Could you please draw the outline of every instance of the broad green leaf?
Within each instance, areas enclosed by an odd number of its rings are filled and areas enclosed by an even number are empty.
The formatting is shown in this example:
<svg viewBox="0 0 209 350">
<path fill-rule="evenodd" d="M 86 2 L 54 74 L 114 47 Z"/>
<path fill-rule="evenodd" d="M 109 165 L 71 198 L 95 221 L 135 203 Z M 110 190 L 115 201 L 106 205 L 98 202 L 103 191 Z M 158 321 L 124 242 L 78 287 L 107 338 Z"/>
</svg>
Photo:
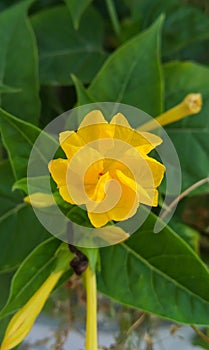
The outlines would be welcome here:
<svg viewBox="0 0 209 350">
<path fill-rule="evenodd" d="M 127 5 L 131 11 L 132 20 L 140 20 L 142 28 L 146 28 L 153 23 L 162 12 L 166 14 L 165 22 L 162 33 L 162 55 L 165 57 L 181 56 L 181 50 L 187 48 L 190 44 L 194 47 L 199 43 L 203 45 L 202 41 L 209 38 L 209 20 L 207 14 L 191 4 L 185 4 L 180 0 L 155 0 L 157 1 L 149 0 L 145 0 L 137 1 L 131 0 L 126 0 Z"/>
<path fill-rule="evenodd" d="M 139 108 L 152 115 L 160 114 L 162 107 L 162 80 L 159 53 L 159 47 L 160 33 L 163 17 L 160 17 L 150 28 L 141 34 L 140 34 L 120 47 L 110 56 L 93 81 L 88 90 L 88 92 L 95 102 L 102 101 L 115 102 L 128 104 Z"/>
<path fill-rule="evenodd" d="M 0 129 L 3 143 L 8 153 L 11 165 L 16 179 L 21 179 L 27 175 L 27 169 L 29 157 L 35 141 L 39 135 L 41 131 L 39 128 L 29 123 L 19 119 L 13 116 L 0 108 Z M 46 145 L 54 144 L 55 140 L 46 134 Z M 40 152 L 40 157 L 43 158 L 43 156 Z"/>
<path fill-rule="evenodd" d="M 63 257 L 58 255 L 60 248 L 62 242 L 54 238 L 52 238 L 40 244 L 36 249 L 34 249 L 31 253 L 23 262 L 15 274 L 13 278 L 11 286 L 10 293 L 7 303 L 0 313 L 1 318 L 15 311 L 21 307 L 29 300 L 36 290 L 40 287 L 50 274 L 56 266 L 57 262 L 64 257 L 66 258 L 68 255 L 67 245 L 64 245 Z M 71 271 L 69 267 L 69 271 L 64 275 L 65 281 L 72 273 L 72 269 Z M 72 257 L 72 255 L 69 251 L 69 263 Z"/>
<path fill-rule="evenodd" d="M 202 324 L 209 325 L 209 297 L 208 293 L 209 285 L 209 273 L 206 267 L 190 247 L 177 235 L 167 226 L 158 234 L 153 233 L 156 218 L 152 213 L 139 230 L 131 236 L 129 240 L 122 244 L 103 248 L 100 250 L 101 260 L 101 270 L 98 274 L 98 287 L 101 292 L 119 302 L 181 323 L 194 324 Z"/>
<path fill-rule="evenodd" d="M 209 151 L 209 120 L 208 116 L 209 112 L 209 68 L 198 64 L 187 62 L 182 63 L 176 62 L 167 64 L 164 68 L 165 80 L 165 93 L 166 109 L 179 103 L 187 94 L 192 92 L 197 93 L 202 93 L 203 99 L 203 107 L 200 113 L 186 118 L 167 127 L 167 131 L 177 151 L 181 165 L 183 180 L 183 189 L 187 188 L 199 180 L 208 177 L 209 161 L 208 157 Z M 208 192 L 209 188 L 208 183 L 204 186 L 199 187 L 199 192 Z"/>
<path fill-rule="evenodd" d="M 76 0 L 65 0 L 65 2 L 70 12 L 74 27 L 77 30 L 79 28 L 79 24 L 81 17 L 85 11 L 92 1 L 93 0 L 84 0 L 80 1 Z"/>
<path fill-rule="evenodd" d="M 50 236 L 48 233 L 37 220 L 33 211 L 32 208 L 23 203 L 21 193 L 12 192 L 12 185 L 14 180 L 10 165 L 8 161 L 0 163 L 0 242 L 0 273 L 16 269 L 22 261 L 34 248 L 38 244 Z"/>
<path fill-rule="evenodd" d="M 33 0 L 22 1 L 18 4 L 7 9 L 0 13 L 0 83 L 20 91 L 12 96 L 12 104 L 10 94 L 4 94 L 0 96 L 0 103 L 1 107 L 23 119 L 29 120 L 34 123 L 37 124 L 40 111 L 39 88 L 38 83 L 38 61 L 37 50 L 33 32 L 29 21 L 27 17 L 27 11 Z"/>
<path fill-rule="evenodd" d="M 173 11 L 171 10 L 165 22 L 163 41 L 163 47 L 162 51 L 164 56 L 169 56 L 179 51 L 183 48 L 185 48 L 189 45 L 194 44 L 201 41 L 209 38 L 209 20 L 206 14 L 205 14 L 195 7 L 187 4 L 181 5 Z M 175 31 L 172 29 L 175 28 Z"/>
<path fill-rule="evenodd" d="M 102 48 L 103 34 L 103 28 L 101 19 L 96 10 L 89 8 L 81 19 L 79 30 L 75 30 L 71 21 L 70 14 L 65 6 L 56 6 L 48 9 L 36 14 L 32 17 L 32 23 L 37 39 L 39 51 L 40 75 L 41 84 L 68 85 L 72 84 L 70 76 L 72 73 L 77 75 L 84 83 L 89 83 L 103 63 L 106 56 Z"/>
</svg>

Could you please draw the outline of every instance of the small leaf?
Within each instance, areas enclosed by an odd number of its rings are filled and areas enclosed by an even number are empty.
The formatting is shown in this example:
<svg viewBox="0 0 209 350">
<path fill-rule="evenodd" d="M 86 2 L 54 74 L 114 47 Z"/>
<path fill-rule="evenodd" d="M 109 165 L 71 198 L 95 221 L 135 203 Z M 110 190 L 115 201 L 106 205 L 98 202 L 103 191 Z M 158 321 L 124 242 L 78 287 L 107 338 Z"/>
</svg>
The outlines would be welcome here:
<svg viewBox="0 0 209 350">
<path fill-rule="evenodd" d="M 74 27 L 77 30 L 79 28 L 79 24 L 81 17 L 85 11 L 92 1 L 93 0 L 84 0 L 80 1 L 74 0 L 65 0 L 65 2 L 70 12 Z"/>
<path fill-rule="evenodd" d="M 30 193 L 40 192 L 43 191 L 47 188 L 48 184 L 48 176 L 36 176 L 38 177 L 30 178 L 29 183 L 30 181 Z M 28 183 L 27 185 L 28 178 L 22 178 L 14 183 L 12 189 L 13 191 L 17 189 L 21 190 L 26 194 L 28 194 Z"/>
</svg>

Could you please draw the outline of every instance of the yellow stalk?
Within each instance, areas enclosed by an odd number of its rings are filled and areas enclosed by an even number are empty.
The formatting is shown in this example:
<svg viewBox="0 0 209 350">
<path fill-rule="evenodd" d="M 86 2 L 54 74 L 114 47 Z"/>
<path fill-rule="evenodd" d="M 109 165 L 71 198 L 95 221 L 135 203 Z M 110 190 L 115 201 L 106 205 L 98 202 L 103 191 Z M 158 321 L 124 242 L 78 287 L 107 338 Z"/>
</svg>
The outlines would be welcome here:
<svg viewBox="0 0 209 350">
<path fill-rule="evenodd" d="M 89 266 L 88 266 L 84 274 L 85 278 L 86 285 L 87 305 L 86 326 L 86 350 L 98 350 L 97 337 L 97 294 L 96 277 L 95 272 L 92 271 Z"/>
<path fill-rule="evenodd" d="M 158 127 L 156 121 L 162 126 L 173 123 L 190 115 L 199 113 L 202 107 L 202 97 L 200 93 L 195 93 L 197 94 L 191 93 L 193 94 L 188 94 L 181 103 L 170 109 L 164 113 L 152 120 L 144 124 L 137 129 L 137 130 L 142 131 L 148 131 L 156 129 Z"/>
</svg>

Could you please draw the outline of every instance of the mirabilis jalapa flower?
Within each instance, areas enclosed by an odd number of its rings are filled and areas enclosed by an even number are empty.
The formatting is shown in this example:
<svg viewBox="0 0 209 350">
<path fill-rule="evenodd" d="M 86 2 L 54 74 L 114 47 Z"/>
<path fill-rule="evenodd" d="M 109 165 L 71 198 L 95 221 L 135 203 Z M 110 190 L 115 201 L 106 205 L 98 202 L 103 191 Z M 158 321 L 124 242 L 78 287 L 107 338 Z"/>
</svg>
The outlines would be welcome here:
<svg viewBox="0 0 209 350">
<path fill-rule="evenodd" d="M 131 218 L 136 212 L 140 203 L 151 206 L 158 206 L 158 192 L 157 188 L 160 184 L 164 176 L 165 168 L 161 163 L 148 156 L 148 153 L 162 142 L 161 138 L 153 134 L 146 132 L 140 132 L 132 128 L 125 117 L 122 113 L 115 114 L 109 124 L 106 120 L 100 110 L 93 110 L 85 116 L 77 131 L 67 131 L 60 133 L 60 144 L 66 155 L 67 159 L 58 159 L 52 160 L 49 164 L 49 170 L 53 179 L 56 183 L 60 194 L 65 201 L 72 204 L 85 205 L 90 220 L 93 226 L 97 228 L 102 227 L 110 221 L 121 221 Z"/>
</svg>

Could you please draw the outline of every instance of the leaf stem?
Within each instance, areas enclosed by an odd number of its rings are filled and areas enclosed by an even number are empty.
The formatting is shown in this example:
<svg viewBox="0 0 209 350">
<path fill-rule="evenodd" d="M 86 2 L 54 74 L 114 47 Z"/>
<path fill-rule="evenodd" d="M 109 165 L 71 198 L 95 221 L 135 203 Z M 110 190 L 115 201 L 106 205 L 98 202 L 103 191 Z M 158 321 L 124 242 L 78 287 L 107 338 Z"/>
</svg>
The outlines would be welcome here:
<svg viewBox="0 0 209 350">
<path fill-rule="evenodd" d="M 96 277 L 95 272 L 93 272 L 89 266 L 88 266 L 84 273 L 86 285 L 87 305 L 86 326 L 86 350 L 98 350 L 97 337 L 97 294 Z"/>
<path fill-rule="evenodd" d="M 106 3 L 109 14 L 112 24 L 114 30 L 116 35 L 118 35 L 120 32 L 120 25 L 117 14 L 114 4 L 112 0 L 106 0 Z"/>
<path fill-rule="evenodd" d="M 209 183 L 209 177 L 207 177 L 205 178 L 200 180 L 192 185 L 184 191 L 177 197 L 175 198 L 162 214 L 160 217 L 162 219 L 163 219 L 168 215 L 172 208 L 176 206 L 180 200 L 181 200 L 185 197 L 191 192 L 195 190 L 197 188 L 206 183 Z"/>
<path fill-rule="evenodd" d="M 192 325 L 191 326 L 196 333 L 208 344 L 209 344 L 209 339 L 200 329 L 199 330 L 196 326 Z"/>
</svg>

